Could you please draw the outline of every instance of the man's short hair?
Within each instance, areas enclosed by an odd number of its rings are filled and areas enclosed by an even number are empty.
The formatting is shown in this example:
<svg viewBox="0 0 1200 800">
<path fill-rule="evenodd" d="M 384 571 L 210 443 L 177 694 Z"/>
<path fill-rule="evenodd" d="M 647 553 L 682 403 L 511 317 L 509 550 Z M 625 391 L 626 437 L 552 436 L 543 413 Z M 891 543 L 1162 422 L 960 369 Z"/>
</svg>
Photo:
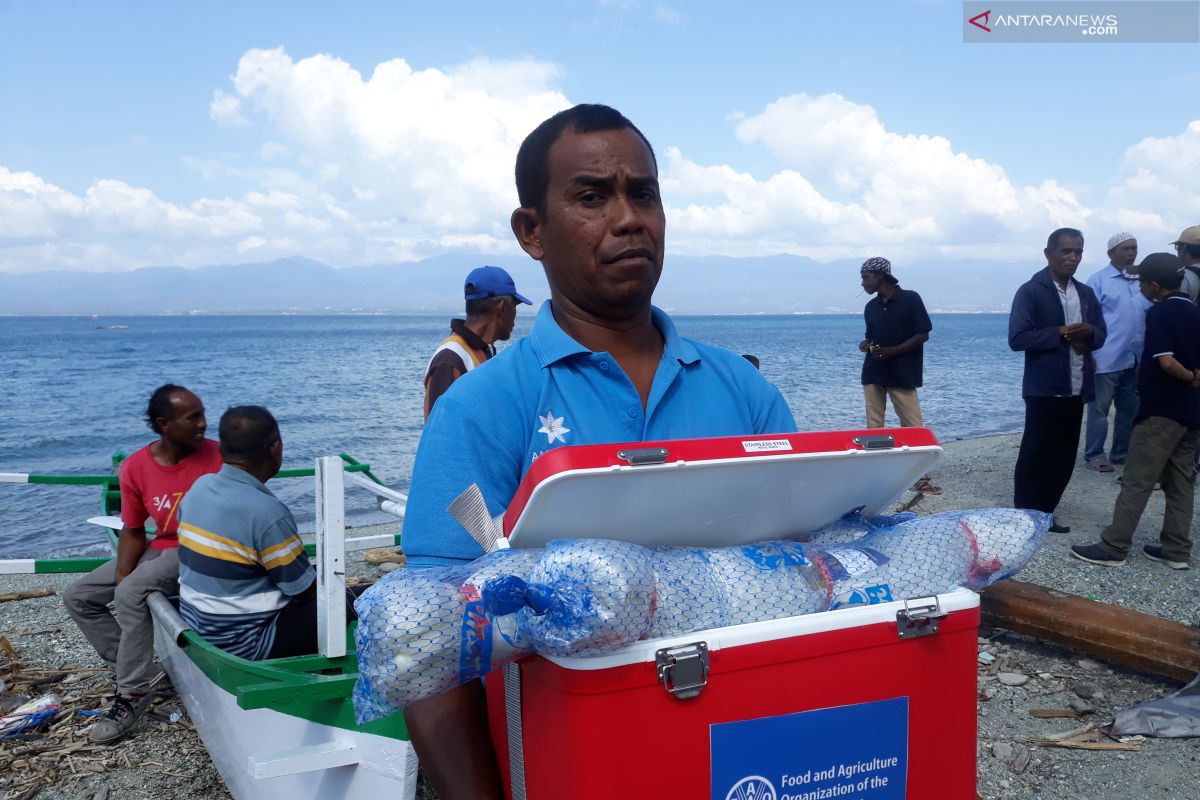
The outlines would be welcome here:
<svg viewBox="0 0 1200 800">
<path fill-rule="evenodd" d="M 265 407 L 256 405 L 232 406 L 223 413 L 219 423 L 219 435 L 220 449 L 223 459 L 255 464 L 263 463 L 269 455 L 271 448 L 281 439 L 277 421 Z"/>
<path fill-rule="evenodd" d="M 148 402 L 145 418 L 148 425 L 155 434 L 163 433 L 157 423 L 158 418 L 165 418 L 170 416 L 172 403 L 171 395 L 178 391 L 189 391 L 184 387 L 168 383 L 157 388 L 152 394 Z"/>
<path fill-rule="evenodd" d="M 580 104 L 556 114 L 539 124 L 523 141 L 517 154 L 515 176 L 519 200 L 523 208 L 533 208 L 544 214 L 549 178 L 548 156 L 551 148 L 565 130 L 570 129 L 577 133 L 587 133 L 628 128 L 636 133 L 646 145 L 657 169 L 657 163 L 654 151 L 647 138 L 628 118 L 609 106 L 597 104 Z"/>
<path fill-rule="evenodd" d="M 1049 236 L 1047 242 L 1047 249 L 1055 249 L 1059 244 L 1063 237 L 1071 237 L 1083 239 L 1083 234 L 1079 230 L 1072 228 L 1061 228 L 1052 232 Z"/>
<path fill-rule="evenodd" d="M 469 300 L 465 301 L 465 309 L 467 320 L 474 320 L 490 314 L 500 305 L 513 299 L 509 296 L 496 296 L 475 300 Z"/>
</svg>

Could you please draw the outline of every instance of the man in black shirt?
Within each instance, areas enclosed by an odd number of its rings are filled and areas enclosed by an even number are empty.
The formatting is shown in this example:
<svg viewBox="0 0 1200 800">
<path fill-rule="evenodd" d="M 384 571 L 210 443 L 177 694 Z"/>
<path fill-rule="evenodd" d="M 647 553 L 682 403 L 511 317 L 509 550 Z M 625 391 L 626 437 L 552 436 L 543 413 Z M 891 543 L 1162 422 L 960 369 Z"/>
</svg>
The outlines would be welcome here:
<svg viewBox="0 0 1200 800">
<path fill-rule="evenodd" d="M 1190 544 L 1189 533 L 1194 508 L 1193 461 L 1200 438 L 1200 311 L 1181 289 L 1183 265 L 1177 257 L 1163 252 L 1146 257 L 1138 271 L 1142 295 L 1155 304 L 1146 314 L 1146 335 L 1139 376 L 1140 408 L 1135 421 L 1120 493 L 1115 504 L 1112 524 L 1105 528 L 1097 544 L 1071 546 L 1071 555 L 1083 561 L 1104 566 L 1124 565 L 1133 535 L 1156 482 L 1161 481 L 1165 496 L 1165 509 L 1159 544 L 1143 546 L 1145 556 L 1175 569 L 1189 569 Z"/>
<path fill-rule="evenodd" d="M 866 335 L 858 347 L 865 355 L 861 378 L 864 391 L 868 428 L 884 427 L 886 403 L 888 396 L 903 427 L 921 427 L 923 421 L 916 389 L 922 385 L 923 369 L 923 344 L 928 340 L 932 325 L 918 292 L 900 288 L 898 280 L 892 275 L 890 262 L 886 258 L 877 257 L 866 260 L 860 269 L 861 285 L 866 292 L 875 296 L 864 308 Z M 925 475 L 915 488 L 927 494 L 941 494 Z"/>
</svg>

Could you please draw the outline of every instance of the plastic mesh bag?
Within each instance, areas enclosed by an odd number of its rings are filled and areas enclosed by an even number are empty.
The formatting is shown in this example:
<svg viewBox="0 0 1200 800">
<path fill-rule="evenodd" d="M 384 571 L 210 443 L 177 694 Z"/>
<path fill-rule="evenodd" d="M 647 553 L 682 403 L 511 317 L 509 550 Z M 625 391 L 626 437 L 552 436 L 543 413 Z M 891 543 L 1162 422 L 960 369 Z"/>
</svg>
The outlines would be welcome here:
<svg viewBox="0 0 1200 800">
<path fill-rule="evenodd" d="M 1042 512 L 1012 509 L 984 509 L 945 512 L 905 521 L 891 527 L 876 529 L 850 544 L 810 547 L 809 553 L 825 580 L 829 608 L 877 603 L 946 592 L 958 587 L 980 589 L 1023 568 L 1041 546 L 1052 518 Z"/>
<path fill-rule="evenodd" d="M 796 541 L 816 545 L 836 544 L 856 541 L 869 532 L 892 527 L 901 523 L 915 519 L 919 516 L 913 512 L 900 512 L 895 514 L 864 517 L 860 512 L 854 511 L 845 515 L 835 523 L 810 533 L 801 534 L 795 537 Z"/>
<path fill-rule="evenodd" d="M 481 676 L 495 668 L 532 652 L 513 615 L 490 615 L 485 608 L 482 587 L 499 576 L 526 575 L 540 556 L 541 550 L 499 550 L 465 566 L 414 570 L 401 568 L 390 573 L 359 597 L 354 606 L 359 617 L 356 635 L 359 677 L 352 694 L 357 718 L 360 724 L 395 712 L 410 703 L 437 694 Z"/>
</svg>

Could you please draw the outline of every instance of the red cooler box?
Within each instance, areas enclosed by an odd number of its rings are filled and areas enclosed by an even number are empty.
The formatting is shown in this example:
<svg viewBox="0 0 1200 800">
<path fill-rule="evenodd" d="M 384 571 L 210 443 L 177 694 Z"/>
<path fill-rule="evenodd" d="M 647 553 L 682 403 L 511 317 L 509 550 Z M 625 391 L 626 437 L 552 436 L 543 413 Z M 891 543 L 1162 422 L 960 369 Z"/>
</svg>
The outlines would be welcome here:
<svg viewBox="0 0 1200 800">
<path fill-rule="evenodd" d="M 962 589 L 943 595 L 787 618 L 638 643 L 610 655 L 559 659 L 533 657 L 490 676 L 487 684 L 492 732 L 508 797 L 535 800 L 670 797 L 727 800 L 813 800 L 844 797 L 865 800 L 970 800 L 975 797 L 977 594 Z M 724 546 L 802 534 L 833 522 L 849 511 L 879 514 L 938 459 L 940 448 L 926 429 L 897 429 L 559 448 L 537 459 L 504 519 L 512 546 L 537 546 L 552 538 L 585 537 L 623 538 L 649 545 Z"/>
</svg>

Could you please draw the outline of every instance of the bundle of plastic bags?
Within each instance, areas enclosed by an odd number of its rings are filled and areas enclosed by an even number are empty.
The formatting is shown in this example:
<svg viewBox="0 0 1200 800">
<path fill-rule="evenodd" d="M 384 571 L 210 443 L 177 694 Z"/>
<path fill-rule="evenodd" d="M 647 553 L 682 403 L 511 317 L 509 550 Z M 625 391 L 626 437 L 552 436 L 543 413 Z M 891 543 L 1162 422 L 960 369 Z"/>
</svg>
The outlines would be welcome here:
<svg viewBox="0 0 1200 800">
<path fill-rule="evenodd" d="M 479 677 L 505 664 L 535 652 L 550 656 L 577 656 L 610 652 L 637 641 L 852 606 L 937 594 L 959 587 L 981 588 L 1021 570 L 1041 545 L 1052 518 L 1046 514 L 1009 508 L 872 519 L 849 517 L 800 541 L 778 541 L 728 548 L 648 548 L 615 540 L 555 540 L 542 549 L 500 550 L 462 567 L 393 571 L 357 600 L 359 680 L 353 693 L 359 722 L 375 719 Z"/>
</svg>

